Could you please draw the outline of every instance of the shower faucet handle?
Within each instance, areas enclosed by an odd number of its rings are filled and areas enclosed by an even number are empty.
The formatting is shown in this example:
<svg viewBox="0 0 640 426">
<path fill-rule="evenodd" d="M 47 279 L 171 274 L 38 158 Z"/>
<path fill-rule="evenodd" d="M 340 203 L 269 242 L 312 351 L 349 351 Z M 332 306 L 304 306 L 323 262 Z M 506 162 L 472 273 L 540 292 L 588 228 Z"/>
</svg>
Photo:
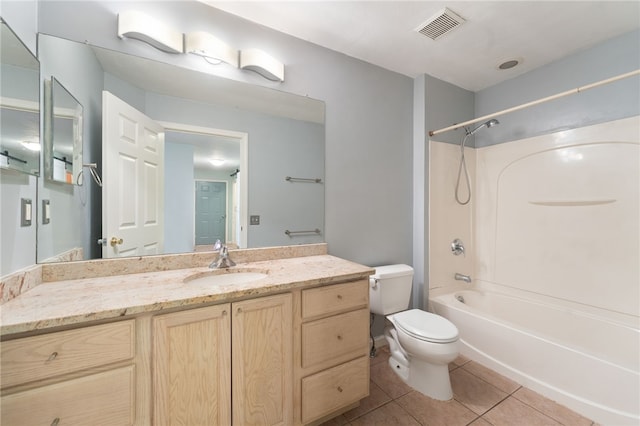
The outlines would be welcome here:
<svg viewBox="0 0 640 426">
<path fill-rule="evenodd" d="M 452 253 L 456 256 L 458 256 L 461 254 L 465 255 L 465 249 L 463 243 L 460 239 L 456 238 L 451 244 L 451 249 Z"/>
</svg>

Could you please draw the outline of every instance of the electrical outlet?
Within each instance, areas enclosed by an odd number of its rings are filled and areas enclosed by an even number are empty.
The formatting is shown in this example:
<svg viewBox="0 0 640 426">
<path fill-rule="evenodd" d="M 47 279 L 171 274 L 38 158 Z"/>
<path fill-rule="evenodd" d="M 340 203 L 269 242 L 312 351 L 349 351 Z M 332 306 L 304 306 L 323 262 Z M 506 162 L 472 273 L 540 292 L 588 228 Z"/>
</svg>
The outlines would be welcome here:
<svg viewBox="0 0 640 426">
<path fill-rule="evenodd" d="M 260 223 L 260 216 L 258 215 L 251 215 L 250 218 L 250 225 L 259 225 Z"/>
</svg>

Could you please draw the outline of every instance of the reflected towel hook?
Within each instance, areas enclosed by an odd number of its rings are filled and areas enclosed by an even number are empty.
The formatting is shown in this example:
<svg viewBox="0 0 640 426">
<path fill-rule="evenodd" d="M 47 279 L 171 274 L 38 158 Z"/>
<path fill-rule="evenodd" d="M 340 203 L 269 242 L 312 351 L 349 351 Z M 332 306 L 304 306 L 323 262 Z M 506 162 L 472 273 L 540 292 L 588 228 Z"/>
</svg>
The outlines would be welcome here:
<svg viewBox="0 0 640 426">
<path fill-rule="evenodd" d="M 89 168 L 90 173 L 93 179 L 99 187 L 103 186 L 101 179 L 97 171 L 97 163 L 90 163 L 88 164 L 83 164 L 83 169 L 79 172 L 75 183 L 79 186 L 83 186 L 84 179 L 80 180 L 82 176 L 83 178 L 84 168 Z"/>
</svg>

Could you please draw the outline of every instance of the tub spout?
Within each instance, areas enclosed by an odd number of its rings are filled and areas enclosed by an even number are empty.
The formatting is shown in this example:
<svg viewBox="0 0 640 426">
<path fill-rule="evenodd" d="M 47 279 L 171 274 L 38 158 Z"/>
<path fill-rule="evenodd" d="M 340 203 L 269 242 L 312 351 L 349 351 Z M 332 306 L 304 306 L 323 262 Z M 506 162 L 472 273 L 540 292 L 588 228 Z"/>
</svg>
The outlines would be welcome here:
<svg viewBox="0 0 640 426">
<path fill-rule="evenodd" d="M 468 275 L 461 274 L 459 273 L 455 273 L 455 277 L 454 275 L 455 280 L 459 280 L 463 281 L 467 283 L 471 283 L 471 277 Z"/>
</svg>

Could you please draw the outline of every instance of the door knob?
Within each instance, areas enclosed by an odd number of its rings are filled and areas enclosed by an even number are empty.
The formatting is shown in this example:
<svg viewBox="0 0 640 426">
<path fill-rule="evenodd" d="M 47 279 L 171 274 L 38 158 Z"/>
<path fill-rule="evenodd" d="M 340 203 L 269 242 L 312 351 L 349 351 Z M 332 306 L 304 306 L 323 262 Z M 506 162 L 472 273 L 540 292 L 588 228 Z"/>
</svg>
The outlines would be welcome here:
<svg viewBox="0 0 640 426">
<path fill-rule="evenodd" d="M 122 238 L 112 237 L 110 241 L 110 245 L 113 247 L 115 247 L 115 246 L 123 243 L 123 239 Z"/>
</svg>

